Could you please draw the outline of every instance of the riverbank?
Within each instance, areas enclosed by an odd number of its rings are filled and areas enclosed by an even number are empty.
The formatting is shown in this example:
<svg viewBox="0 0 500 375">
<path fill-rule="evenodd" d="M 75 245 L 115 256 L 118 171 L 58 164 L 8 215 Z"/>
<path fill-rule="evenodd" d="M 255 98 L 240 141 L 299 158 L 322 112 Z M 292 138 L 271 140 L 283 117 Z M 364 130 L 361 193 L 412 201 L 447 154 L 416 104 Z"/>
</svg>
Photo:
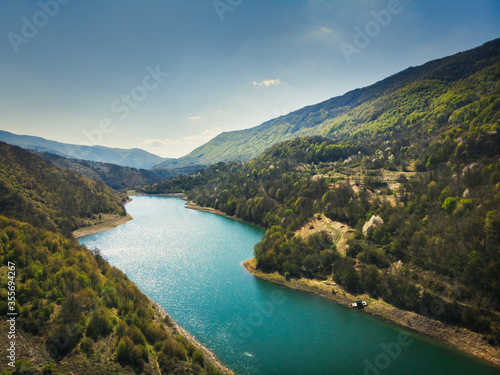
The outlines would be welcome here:
<svg viewBox="0 0 500 375">
<path fill-rule="evenodd" d="M 202 207 L 191 201 L 187 201 L 185 207 L 185 208 L 200 211 L 211 213 L 218 215 L 223 216 L 248 224 L 254 225 L 261 228 L 265 229 L 264 227 L 256 224 L 250 223 L 236 216 L 232 216 L 222 211 L 209 207 Z M 187 199 L 184 195 L 183 198 L 184 200 L 188 200 Z"/>
<path fill-rule="evenodd" d="M 79 238 L 90 235 L 103 232 L 117 227 L 133 219 L 128 213 L 126 216 L 106 214 L 101 214 L 101 220 L 89 221 L 86 226 L 80 228 L 72 232 L 74 237 L 78 239 Z"/>
<path fill-rule="evenodd" d="M 185 207 L 189 209 L 206 212 L 213 213 L 219 215 L 228 217 L 232 218 L 236 220 L 242 221 L 241 219 L 234 217 L 236 216 L 231 216 L 224 212 L 213 208 L 200 206 L 191 201 L 187 201 Z"/>
<path fill-rule="evenodd" d="M 148 299 L 151 303 L 154 309 L 155 315 L 155 319 L 162 322 L 168 321 L 167 325 L 171 327 L 175 334 L 179 334 L 188 340 L 192 344 L 196 347 L 196 349 L 202 353 L 205 361 L 210 365 L 216 368 L 221 374 L 226 375 L 235 375 L 235 373 L 231 370 L 222 364 L 213 353 L 200 343 L 192 336 L 172 319 L 160 306 L 149 297 L 143 293 Z"/>
<path fill-rule="evenodd" d="M 126 192 L 129 197 L 136 196 L 156 196 L 175 197 L 179 197 L 185 199 L 183 200 L 187 200 L 184 193 L 173 193 L 153 194 L 147 194 L 135 191 L 136 190 L 130 190 Z"/>
<path fill-rule="evenodd" d="M 248 271 L 260 279 L 278 284 L 307 293 L 321 296 L 339 304 L 350 308 L 350 304 L 357 299 L 362 299 L 368 301 L 368 306 L 362 311 L 393 324 L 409 329 L 424 335 L 441 341 L 500 368 L 500 348 L 491 346 L 483 336 L 464 328 L 456 327 L 438 321 L 412 312 L 399 309 L 383 301 L 371 298 L 366 294 L 356 296 L 347 292 L 332 280 L 322 281 L 302 278 L 287 280 L 277 273 L 269 274 L 256 269 L 256 260 L 253 258 L 243 263 Z M 216 209 L 197 205 L 189 200 L 186 204 L 186 208 L 212 213 L 244 222 L 243 220 Z"/>
<path fill-rule="evenodd" d="M 480 335 L 463 328 L 456 327 L 407 311 L 399 309 L 380 300 L 372 299 L 367 294 L 355 296 L 348 293 L 331 280 L 322 281 L 307 279 L 293 279 L 287 280 L 277 273 L 269 274 L 256 269 L 256 260 L 253 258 L 243 263 L 244 267 L 257 278 L 278 284 L 310 294 L 318 295 L 347 307 L 357 299 L 367 300 L 368 306 L 362 311 L 389 322 L 424 335 L 447 343 L 465 352 L 500 368 L 500 348 L 493 347 Z"/>
</svg>

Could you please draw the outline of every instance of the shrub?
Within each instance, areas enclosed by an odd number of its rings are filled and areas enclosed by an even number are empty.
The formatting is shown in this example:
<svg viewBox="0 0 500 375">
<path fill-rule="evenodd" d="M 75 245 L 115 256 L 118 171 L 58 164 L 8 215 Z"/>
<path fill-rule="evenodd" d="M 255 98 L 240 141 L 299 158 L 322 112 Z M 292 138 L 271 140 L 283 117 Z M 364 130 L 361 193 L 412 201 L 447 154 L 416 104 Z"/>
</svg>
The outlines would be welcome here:
<svg viewBox="0 0 500 375">
<path fill-rule="evenodd" d="M 87 330 L 86 335 L 91 338 L 95 340 L 102 336 L 103 337 L 107 336 L 112 330 L 110 321 L 108 313 L 101 309 L 97 309 L 99 310 L 93 312 L 87 325 Z"/>
<path fill-rule="evenodd" d="M 366 249 L 360 253 L 358 257 L 358 259 L 362 262 L 367 264 L 371 264 L 375 265 L 379 268 L 385 268 L 389 266 L 389 262 L 386 257 L 383 253 L 383 251 L 379 251 L 374 249 Z"/>
<path fill-rule="evenodd" d="M 448 214 L 451 214 L 456 209 L 457 205 L 456 199 L 452 197 L 448 197 L 444 202 L 441 208 L 442 210 Z"/>
<path fill-rule="evenodd" d="M 161 326 L 152 322 L 153 323 L 149 324 L 146 330 L 146 335 L 145 335 L 148 341 L 153 344 L 159 341 L 163 341 L 167 336 L 165 329 Z"/>
<path fill-rule="evenodd" d="M 93 340 L 88 337 L 85 337 L 82 341 L 80 345 L 82 351 L 87 354 L 91 354 L 92 352 L 93 344 Z"/>
<path fill-rule="evenodd" d="M 348 292 L 353 293 L 357 293 L 362 291 L 362 287 L 360 279 L 358 274 L 354 266 L 352 261 L 346 258 L 341 258 L 336 261 L 333 268 L 334 278 L 335 282 L 343 286 Z"/>
<path fill-rule="evenodd" d="M 379 290 L 381 282 L 381 278 L 377 269 L 374 265 L 369 265 L 371 266 L 366 267 L 361 270 L 361 276 L 364 289 L 369 293 L 372 297 L 377 298 L 379 294 Z"/>
<path fill-rule="evenodd" d="M 125 332 L 128 327 L 127 323 L 125 321 L 121 320 L 119 320 L 117 325 L 116 328 L 116 333 L 119 337 L 120 336 L 124 335 Z"/>
<path fill-rule="evenodd" d="M 193 353 L 197 350 L 195 346 L 186 338 L 180 335 L 176 335 L 176 340 L 182 344 L 185 348 L 189 357 L 192 357 Z"/>
<path fill-rule="evenodd" d="M 130 337 L 124 336 L 119 342 L 115 351 L 116 359 L 119 363 L 124 364 L 129 363 L 137 367 L 142 368 L 144 361 L 145 357 L 147 360 L 148 355 L 146 350 L 144 346 L 140 345 L 135 345 Z"/>
<path fill-rule="evenodd" d="M 347 256 L 352 258 L 356 258 L 359 253 L 363 251 L 363 246 L 362 242 L 357 240 L 351 239 L 349 239 L 347 243 L 348 245 L 346 252 Z"/>
<path fill-rule="evenodd" d="M 134 345 L 136 346 L 133 346 L 130 352 L 130 362 L 133 366 L 140 367 L 142 366 L 144 362 L 143 357 L 143 351 L 140 346 Z"/>
<path fill-rule="evenodd" d="M 49 375 L 53 373 L 52 368 L 53 370 L 53 365 L 52 361 L 47 362 L 42 368 L 42 374 L 47 375 Z"/>
<path fill-rule="evenodd" d="M 115 352 L 116 358 L 117 361 L 121 363 L 125 363 L 128 361 L 129 353 L 129 348 L 127 347 L 127 343 L 126 339 L 131 340 L 127 337 L 120 339 Z"/>
<path fill-rule="evenodd" d="M 194 364 L 198 364 L 203 367 L 204 365 L 204 359 L 203 354 L 198 351 L 193 352 L 192 361 Z"/>
<path fill-rule="evenodd" d="M 171 338 L 170 337 L 165 340 L 163 344 L 162 351 L 165 354 L 171 357 L 175 357 L 179 359 L 184 361 L 187 360 L 186 352 L 184 346 L 182 343 L 175 341 Z"/>
<path fill-rule="evenodd" d="M 129 336 L 136 345 L 141 345 L 145 346 L 146 344 L 146 339 L 143 333 L 133 324 L 127 328 L 125 332 L 125 335 Z"/>
</svg>

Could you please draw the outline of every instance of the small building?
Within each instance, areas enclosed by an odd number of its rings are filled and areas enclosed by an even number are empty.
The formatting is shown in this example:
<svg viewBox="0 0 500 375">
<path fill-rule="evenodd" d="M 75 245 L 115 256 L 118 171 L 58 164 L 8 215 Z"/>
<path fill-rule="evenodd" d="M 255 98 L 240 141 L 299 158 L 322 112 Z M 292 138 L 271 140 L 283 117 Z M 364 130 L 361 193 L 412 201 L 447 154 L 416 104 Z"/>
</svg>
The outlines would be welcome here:
<svg viewBox="0 0 500 375">
<path fill-rule="evenodd" d="M 351 304 L 351 307 L 356 308 L 357 308 L 361 309 L 367 306 L 367 301 L 357 300 Z"/>
</svg>

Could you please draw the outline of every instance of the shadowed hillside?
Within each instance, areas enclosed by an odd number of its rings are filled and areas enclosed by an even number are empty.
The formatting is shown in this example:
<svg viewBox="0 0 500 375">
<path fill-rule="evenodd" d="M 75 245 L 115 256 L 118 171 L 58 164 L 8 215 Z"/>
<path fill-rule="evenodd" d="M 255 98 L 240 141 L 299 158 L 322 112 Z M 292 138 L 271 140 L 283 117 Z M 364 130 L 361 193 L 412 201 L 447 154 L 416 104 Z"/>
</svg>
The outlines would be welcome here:
<svg viewBox="0 0 500 375">
<path fill-rule="evenodd" d="M 124 149 L 101 146 L 91 146 L 68 144 L 45 139 L 40 137 L 25 135 L 19 135 L 0 130 L 0 141 L 28 149 L 40 152 L 47 152 L 69 158 L 74 158 L 99 162 L 109 163 L 140 169 L 148 169 L 166 160 L 166 159 L 150 153 L 141 149 Z"/>
<path fill-rule="evenodd" d="M 156 174 L 148 170 L 121 166 L 114 164 L 97 162 L 85 160 L 65 158 L 54 154 L 44 153 L 40 153 L 40 156 L 59 166 L 69 169 L 83 176 L 103 183 L 117 190 L 121 190 L 154 183 L 159 182 L 162 178 Z"/>
</svg>

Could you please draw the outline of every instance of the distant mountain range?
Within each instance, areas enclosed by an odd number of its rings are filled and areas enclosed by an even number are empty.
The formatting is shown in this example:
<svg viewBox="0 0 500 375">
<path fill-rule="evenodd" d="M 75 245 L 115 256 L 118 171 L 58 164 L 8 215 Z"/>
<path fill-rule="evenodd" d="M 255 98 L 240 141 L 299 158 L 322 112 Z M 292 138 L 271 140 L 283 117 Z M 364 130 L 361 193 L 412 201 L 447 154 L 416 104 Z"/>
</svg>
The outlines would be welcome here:
<svg viewBox="0 0 500 375">
<path fill-rule="evenodd" d="M 0 131 L 0 141 L 24 148 L 41 152 L 46 152 L 69 158 L 88 160 L 97 162 L 110 163 L 121 166 L 130 167 L 138 169 L 149 169 L 170 159 L 160 157 L 138 148 L 128 149 L 114 148 L 102 146 L 91 146 L 67 144 L 49 140 L 39 137 L 24 135 L 18 135 L 5 131 Z"/>
<path fill-rule="evenodd" d="M 100 146 L 84 146 L 67 144 L 32 136 L 18 135 L 0 130 L 0 140 L 14 145 L 44 153 L 54 154 L 67 158 L 80 160 L 71 162 L 74 170 L 82 169 L 73 162 L 81 164 L 81 160 L 106 163 L 139 169 L 150 169 L 160 178 L 168 178 L 180 174 L 192 173 L 201 168 L 223 161 L 247 161 L 257 156 L 275 144 L 304 136 L 323 136 L 342 144 L 378 142 L 375 138 L 392 138 L 394 134 L 410 128 L 413 133 L 423 129 L 429 132 L 457 123 L 475 106 L 482 107 L 481 100 L 492 96 L 495 90 L 480 84 L 481 80 L 491 83 L 498 82 L 498 71 L 500 67 L 500 39 L 496 39 L 477 48 L 427 63 L 417 67 L 412 67 L 365 88 L 353 90 L 345 94 L 274 119 L 249 129 L 223 133 L 179 159 L 166 159 L 140 149 L 123 149 Z M 134 179 L 146 183 L 155 181 L 154 177 L 134 173 Z M 101 174 L 96 180 L 105 180 L 97 165 L 92 165 L 94 172 L 87 170 L 84 175 Z M 119 178 L 113 181 L 117 187 L 132 186 Z M 473 92 L 478 87 L 485 88 L 480 96 L 474 97 Z M 70 163 L 59 160 L 59 164 Z"/>
<path fill-rule="evenodd" d="M 376 131 L 383 132 L 391 129 L 395 130 L 405 125 L 405 121 L 419 121 L 418 116 L 425 116 L 430 109 L 434 116 L 438 116 L 441 122 L 446 122 L 456 108 L 446 102 L 446 95 L 451 90 L 459 90 L 467 78 L 500 62 L 500 38 L 477 48 L 448 57 L 429 62 L 419 67 L 412 67 L 365 88 L 354 90 L 345 94 L 268 121 L 259 126 L 244 130 L 223 133 L 181 158 L 163 162 L 156 168 L 175 168 L 193 165 L 211 165 L 220 161 L 246 161 L 259 155 L 273 145 L 283 141 L 310 135 L 320 135 L 340 141 L 352 142 Z M 443 103 L 442 108 L 433 107 L 433 103 Z M 435 121 L 428 116 L 425 120 Z"/>
</svg>

